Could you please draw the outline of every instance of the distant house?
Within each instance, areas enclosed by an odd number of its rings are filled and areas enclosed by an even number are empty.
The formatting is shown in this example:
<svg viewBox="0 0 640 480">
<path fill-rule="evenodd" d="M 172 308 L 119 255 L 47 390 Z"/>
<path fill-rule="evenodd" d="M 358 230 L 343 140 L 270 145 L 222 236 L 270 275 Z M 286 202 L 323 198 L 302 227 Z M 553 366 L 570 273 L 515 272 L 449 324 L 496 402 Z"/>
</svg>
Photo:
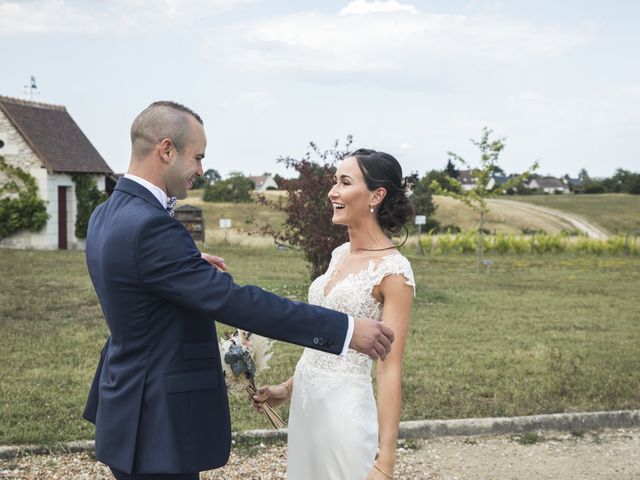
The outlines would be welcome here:
<svg viewBox="0 0 640 480">
<path fill-rule="evenodd" d="M 562 193 L 570 193 L 570 190 L 566 184 L 562 180 L 555 178 L 535 178 L 530 181 L 527 186 L 529 189 L 536 190 L 540 190 L 547 194 Z"/>
<path fill-rule="evenodd" d="M 497 187 L 499 187 L 504 184 L 512 178 L 512 175 L 507 176 L 505 175 L 492 175 L 488 183 L 486 188 L 490 191 Z"/>
<path fill-rule="evenodd" d="M 278 188 L 277 184 L 271 175 L 265 175 L 261 176 L 249 176 L 249 179 L 253 182 L 255 186 L 254 190 L 260 192 L 268 190 L 277 190 Z"/>
<path fill-rule="evenodd" d="M 471 170 L 461 170 L 458 175 L 458 180 L 464 190 L 468 191 L 473 189 L 476 185 L 477 179 L 473 175 Z"/>
<path fill-rule="evenodd" d="M 571 178 L 567 173 L 562 179 L 565 185 L 572 191 L 576 189 L 580 189 L 583 185 L 582 179 L 578 178 Z"/>
<path fill-rule="evenodd" d="M 80 173 L 94 175 L 99 189 L 104 190 L 109 184 L 113 185 L 115 175 L 63 106 L 28 101 L 0 96 L 0 154 L 9 166 L 18 167 L 34 177 L 38 186 L 40 198 L 46 202 L 50 217 L 45 227 L 39 232 L 19 232 L 0 241 L 0 247 L 17 248 L 58 249 L 78 248 L 81 242 L 75 236 L 75 224 L 77 209 L 74 183 L 70 175 Z M 6 182 L 6 176 L 0 171 L 0 184 Z"/>
</svg>

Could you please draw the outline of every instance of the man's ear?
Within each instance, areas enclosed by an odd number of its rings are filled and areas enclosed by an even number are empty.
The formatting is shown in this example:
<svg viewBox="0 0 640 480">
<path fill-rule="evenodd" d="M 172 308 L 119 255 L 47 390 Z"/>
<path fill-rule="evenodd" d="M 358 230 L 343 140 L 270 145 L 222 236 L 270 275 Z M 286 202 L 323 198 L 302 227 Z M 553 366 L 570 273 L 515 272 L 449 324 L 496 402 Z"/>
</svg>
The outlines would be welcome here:
<svg viewBox="0 0 640 480">
<path fill-rule="evenodd" d="M 376 207 L 380 205 L 386 196 L 387 193 L 385 188 L 380 187 L 372 192 L 370 203 L 371 207 Z"/>
<path fill-rule="evenodd" d="M 167 138 L 163 138 L 160 142 L 158 146 L 159 150 L 159 154 L 161 158 L 164 162 L 171 163 L 175 159 L 177 152 L 171 140 Z"/>
</svg>

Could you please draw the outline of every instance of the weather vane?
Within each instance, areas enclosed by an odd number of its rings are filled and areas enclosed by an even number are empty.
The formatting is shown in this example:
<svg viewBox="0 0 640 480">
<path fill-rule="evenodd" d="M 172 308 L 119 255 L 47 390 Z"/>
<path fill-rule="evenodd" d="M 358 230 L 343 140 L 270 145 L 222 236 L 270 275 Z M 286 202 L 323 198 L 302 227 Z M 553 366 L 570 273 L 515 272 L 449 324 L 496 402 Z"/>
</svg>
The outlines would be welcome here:
<svg viewBox="0 0 640 480">
<path fill-rule="evenodd" d="M 30 80 L 29 85 L 24 85 L 25 90 L 25 94 L 29 92 L 30 98 L 30 100 L 33 100 L 34 95 L 39 95 L 38 86 L 37 88 L 36 79 L 33 75 L 31 77 L 30 75 Z"/>
</svg>

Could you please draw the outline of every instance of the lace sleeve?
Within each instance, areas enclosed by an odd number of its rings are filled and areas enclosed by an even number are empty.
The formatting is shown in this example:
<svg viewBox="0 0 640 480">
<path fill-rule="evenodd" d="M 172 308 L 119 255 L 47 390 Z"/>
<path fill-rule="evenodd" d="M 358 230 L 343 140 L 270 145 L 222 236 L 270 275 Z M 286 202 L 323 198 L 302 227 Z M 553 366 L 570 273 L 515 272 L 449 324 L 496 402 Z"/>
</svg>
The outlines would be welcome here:
<svg viewBox="0 0 640 480">
<path fill-rule="evenodd" d="M 414 296 L 415 298 L 416 290 L 416 286 L 412 269 L 410 262 L 403 256 L 399 254 L 386 257 L 382 260 L 378 267 L 374 272 L 374 281 L 373 286 L 378 286 L 387 275 L 403 275 L 405 278 L 406 284 L 413 288 Z"/>
</svg>

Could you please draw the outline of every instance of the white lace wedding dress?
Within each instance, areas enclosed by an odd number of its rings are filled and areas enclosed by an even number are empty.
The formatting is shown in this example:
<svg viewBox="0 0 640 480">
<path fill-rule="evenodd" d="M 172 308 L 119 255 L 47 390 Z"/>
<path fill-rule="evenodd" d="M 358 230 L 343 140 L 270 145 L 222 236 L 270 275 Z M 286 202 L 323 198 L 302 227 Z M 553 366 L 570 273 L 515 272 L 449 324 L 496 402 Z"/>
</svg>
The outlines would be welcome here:
<svg viewBox="0 0 640 480">
<path fill-rule="evenodd" d="M 374 462 L 378 445 L 378 426 L 377 409 L 373 393 L 371 376 L 372 360 L 365 355 L 349 349 L 347 356 L 339 356 L 305 348 L 295 370 L 288 426 L 288 457 L 287 480 L 364 480 Z M 399 274 L 404 276 L 407 283 L 415 288 L 413 273 L 407 258 L 396 252 L 369 263 L 368 268 L 339 280 L 325 296 L 325 289 L 342 257 L 349 252 L 349 242 L 335 249 L 327 272 L 312 283 L 309 290 L 309 302 L 346 313 L 356 317 L 381 318 L 382 306 L 372 295 L 373 288 L 380 283 L 385 276 Z"/>
</svg>

